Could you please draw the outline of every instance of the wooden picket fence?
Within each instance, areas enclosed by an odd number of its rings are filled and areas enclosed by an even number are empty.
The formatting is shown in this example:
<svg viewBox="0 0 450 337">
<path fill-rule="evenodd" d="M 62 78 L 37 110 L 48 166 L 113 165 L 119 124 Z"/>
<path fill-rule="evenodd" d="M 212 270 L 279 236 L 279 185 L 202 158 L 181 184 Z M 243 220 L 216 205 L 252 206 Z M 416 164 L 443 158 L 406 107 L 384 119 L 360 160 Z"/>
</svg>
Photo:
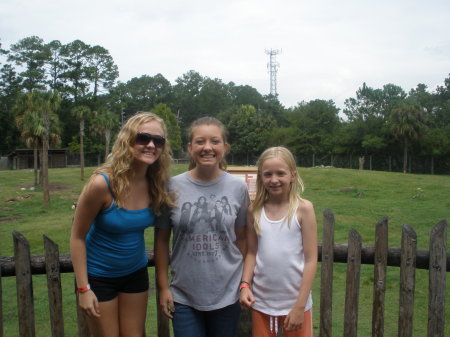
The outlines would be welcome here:
<svg viewBox="0 0 450 337">
<path fill-rule="evenodd" d="M 416 250 L 417 239 L 414 230 L 408 225 L 403 225 L 402 231 L 401 248 L 388 248 L 388 220 L 384 217 L 376 226 L 375 246 L 363 246 L 360 234 L 352 229 L 349 233 L 348 244 L 334 244 L 334 216 L 329 210 L 325 210 L 323 220 L 323 242 L 317 246 L 321 263 L 320 316 L 320 337 L 332 337 L 333 266 L 335 262 L 347 264 L 347 274 L 344 317 L 344 337 L 357 337 L 358 311 L 361 263 L 374 265 L 372 324 L 372 336 L 384 336 L 384 312 L 387 266 L 400 267 L 400 289 L 398 327 L 397 336 L 402 337 L 412 336 L 412 324 L 416 269 L 429 269 L 428 310 L 427 337 L 443 337 L 445 332 L 445 311 L 446 273 L 450 271 L 450 255 L 447 251 L 447 221 L 443 220 L 436 224 L 430 233 L 429 250 Z M 73 272 L 70 256 L 66 254 L 59 254 L 58 245 L 44 235 L 44 255 L 30 255 L 30 248 L 27 240 L 20 232 L 13 232 L 14 256 L 0 258 L 0 337 L 4 334 L 2 309 L 4 297 L 2 293 L 1 278 L 16 276 L 19 334 L 23 337 L 35 337 L 35 332 L 32 275 L 39 274 L 47 274 L 48 294 L 52 337 L 64 337 L 64 326 L 62 302 L 61 273 L 69 273 Z M 158 337 L 169 337 L 169 322 L 157 307 L 157 329 Z M 249 312 L 243 312 L 241 319 L 238 336 L 245 337 L 251 336 L 251 325 Z M 90 336 L 83 314 L 78 310 L 78 337 Z M 154 267 L 153 251 L 148 250 L 149 267 Z M 391 336 L 395 333 L 391 331 L 385 335 Z"/>
</svg>

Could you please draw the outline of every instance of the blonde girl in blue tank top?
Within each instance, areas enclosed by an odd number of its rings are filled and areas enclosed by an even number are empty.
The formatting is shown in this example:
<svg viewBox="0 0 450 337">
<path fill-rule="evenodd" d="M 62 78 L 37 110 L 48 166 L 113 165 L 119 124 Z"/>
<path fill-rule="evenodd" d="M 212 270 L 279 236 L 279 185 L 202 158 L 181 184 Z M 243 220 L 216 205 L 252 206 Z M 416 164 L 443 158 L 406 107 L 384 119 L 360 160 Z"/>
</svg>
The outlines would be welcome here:
<svg viewBox="0 0 450 337">
<path fill-rule="evenodd" d="M 160 215 L 162 207 L 175 205 L 165 188 L 170 175 L 171 152 L 164 121 L 154 114 L 142 112 L 132 116 L 120 130 L 111 152 L 104 164 L 96 170 L 84 188 L 79 198 L 73 222 L 70 240 L 71 256 L 75 274 L 78 302 L 87 319 L 90 332 L 93 337 L 140 337 L 144 334 L 148 291 L 147 259 L 144 238 L 144 230 L 153 224 L 156 215 Z"/>
<path fill-rule="evenodd" d="M 286 147 L 273 147 L 264 151 L 258 159 L 257 190 L 256 197 L 247 214 L 247 248 L 242 279 L 240 286 L 240 301 L 243 307 L 252 308 L 252 337 L 276 337 L 279 330 L 283 329 L 284 337 L 312 337 L 312 309 L 311 290 L 316 271 L 317 261 L 317 228 L 314 208 L 311 202 L 300 197 L 303 190 L 303 183 L 298 174 L 294 157 Z"/>
</svg>

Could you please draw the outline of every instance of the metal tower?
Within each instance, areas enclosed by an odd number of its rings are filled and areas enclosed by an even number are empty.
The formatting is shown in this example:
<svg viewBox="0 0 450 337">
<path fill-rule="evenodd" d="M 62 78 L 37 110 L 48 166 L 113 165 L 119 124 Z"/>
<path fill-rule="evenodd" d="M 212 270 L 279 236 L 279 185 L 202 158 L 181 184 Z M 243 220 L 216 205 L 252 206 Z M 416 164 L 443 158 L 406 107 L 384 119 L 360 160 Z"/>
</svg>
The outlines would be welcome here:
<svg viewBox="0 0 450 337">
<path fill-rule="evenodd" d="M 268 64 L 267 65 L 268 71 L 270 74 L 270 95 L 277 96 L 277 72 L 279 67 L 279 63 L 276 60 L 276 55 L 281 53 L 281 50 L 277 50 L 273 49 L 267 50 L 266 48 L 265 53 L 270 56 L 270 60 Z"/>
</svg>

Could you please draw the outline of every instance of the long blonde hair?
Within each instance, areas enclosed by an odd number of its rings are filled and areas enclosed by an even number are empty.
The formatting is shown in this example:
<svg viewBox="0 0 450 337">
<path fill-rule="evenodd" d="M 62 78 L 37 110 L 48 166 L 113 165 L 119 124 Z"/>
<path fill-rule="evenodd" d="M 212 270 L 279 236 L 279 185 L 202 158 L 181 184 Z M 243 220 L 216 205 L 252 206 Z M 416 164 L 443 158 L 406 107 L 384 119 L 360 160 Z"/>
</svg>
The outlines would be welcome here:
<svg viewBox="0 0 450 337">
<path fill-rule="evenodd" d="M 294 175 L 294 179 L 290 187 L 288 197 L 289 205 L 287 218 L 289 227 L 290 221 L 296 210 L 298 205 L 298 203 L 304 190 L 304 184 L 298 173 L 295 160 L 291 152 L 286 147 L 280 146 L 277 147 L 272 147 L 265 150 L 260 156 L 257 161 L 257 167 L 258 171 L 257 176 L 257 189 L 255 199 L 252 205 L 252 210 L 254 221 L 254 227 L 257 234 L 261 234 L 260 223 L 260 218 L 264 204 L 267 200 L 269 196 L 268 193 L 263 184 L 262 177 L 262 165 L 267 159 L 277 158 L 285 162 L 289 169 L 290 173 Z"/>
<path fill-rule="evenodd" d="M 166 141 L 159 158 L 147 168 L 146 176 L 149 184 L 149 193 L 152 204 L 152 210 L 158 215 L 160 215 L 162 206 L 165 205 L 172 207 L 175 205 L 173 196 L 167 191 L 167 186 L 170 176 L 170 168 L 172 160 L 172 153 L 169 141 L 167 135 L 167 129 L 163 119 L 152 113 L 148 112 L 139 112 L 127 120 L 122 127 L 112 148 L 111 152 L 108 156 L 106 162 L 95 171 L 94 175 L 101 173 L 106 173 L 109 177 L 111 184 L 111 188 L 118 207 L 123 207 L 127 195 L 130 189 L 130 182 L 131 178 L 134 174 L 132 167 L 135 151 L 134 146 L 139 126 L 146 123 L 154 121 L 158 122 L 163 130 Z"/>
<path fill-rule="evenodd" d="M 227 140 L 227 130 L 224 124 L 216 118 L 208 116 L 199 118 L 192 122 L 188 130 L 188 134 L 187 134 L 189 142 L 191 143 L 193 139 L 194 133 L 194 128 L 205 125 L 212 125 L 217 126 L 221 130 L 221 134 L 224 144 L 228 145 L 228 149 L 226 155 L 229 150 L 229 146 Z M 227 166 L 226 160 L 224 156 L 219 164 L 219 168 L 222 170 L 226 170 Z M 188 170 L 195 168 L 196 164 L 192 157 L 190 157 Z"/>
</svg>

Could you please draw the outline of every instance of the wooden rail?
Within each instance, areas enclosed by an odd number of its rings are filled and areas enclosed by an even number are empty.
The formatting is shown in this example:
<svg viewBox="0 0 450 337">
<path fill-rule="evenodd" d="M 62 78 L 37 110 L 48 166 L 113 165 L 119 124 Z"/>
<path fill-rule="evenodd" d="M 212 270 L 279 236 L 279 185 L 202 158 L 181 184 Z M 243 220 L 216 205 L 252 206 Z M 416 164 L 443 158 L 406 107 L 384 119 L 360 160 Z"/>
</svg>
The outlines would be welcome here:
<svg viewBox="0 0 450 337">
<path fill-rule="evenodd" d="M 447 221 L 443 220 L 434 226 L 430 234 L 429 251 L 416 250 L 417 238 L 413 228 L 407 224 L 403 225 L 402 232 L 401 248 L 388 248 L 388 219 L 384 218 L 376 225 L 375 246 L 363 246 L 360 234 L 352 229 L 349 233 L 348 244 L 334 244 L 334 216 L 328 209 L 324 213 L 322 244 L 318 245 L 319 259 L 321 263 L 320 316 L 320 337 L 332 337 L 333 266 L 335 262 L 347 264 L 347 276 L 344 315 L 344 336 L 349 337 L 357 336 L 360 279 L 361 264 L 370 264 L 374 266 L 372 321 L 372 336 L 384 337 L 384 308 L 386 285 L 386 274 L 387 266 L 395 266 L 400 268 L 398 336 L 405 337 L 412 336 L 412 324 L 415 284 L 415 269 L 428 269 L 429 273 L 427 337 L 444 337 L 445 309 L 446 273 L 450 271 L 450 255 L 447 251 Z M 56 243 L 44 235 L 44 255 L 30 255 L 30 248 L 27 240 L 21 233 L 13 232 L 14 250 L 14 257 L 0 257 L 0 337 L 3 337 L 3 308 L 2 277 L 16 277 L 19 331 L 21 337 L 35 337 L 35 330 L 32 274 L 46 274 L 52 337 L 64 337 L 64 326 L 62 304 L 61 273 L 73 273 L 70 254 L 60 254 Z M 169 321 L 159 310 L 157 305 L 157 329 L 158 337 L 169 337 Z M 243 312 L 238 337 L 246 337 L 251 335 L 251 320 L 248 312 Z M 78 310 L 78 337 L 90 336 L 83 314 Z M 147 250 L 149 268 L 154 266 L 153 250 Z"/>
</svg>

